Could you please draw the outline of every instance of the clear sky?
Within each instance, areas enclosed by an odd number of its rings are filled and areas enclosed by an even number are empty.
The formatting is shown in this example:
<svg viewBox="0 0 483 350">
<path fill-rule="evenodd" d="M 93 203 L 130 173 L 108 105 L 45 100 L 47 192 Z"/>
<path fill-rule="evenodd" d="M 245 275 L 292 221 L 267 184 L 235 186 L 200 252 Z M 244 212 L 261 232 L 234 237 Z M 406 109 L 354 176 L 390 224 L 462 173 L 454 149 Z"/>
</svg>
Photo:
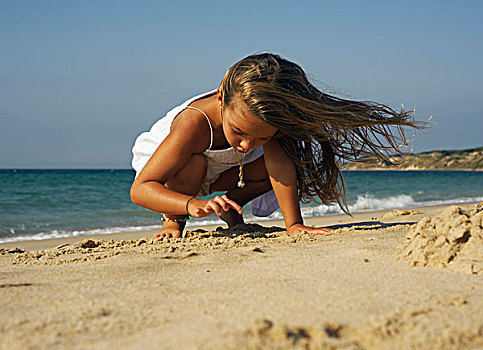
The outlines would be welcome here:
<svg viewBox="0 0 483 350">
<path fill-rule="evenodd" d="M 228 1 L 89 1 L 54 0 L 46 1 L 0 0 L 0 168 L 130 168 L 131 148 L 137 135 L 146 130 L 170 109 L 191 96 L 216 88 L 227 68 L 246 55 L 262 51 L 277 53 L 302 65 L 317 86 L 327 92 L 336 92 L 348 98 L 381 102 L 398 109 L 402 102 L 407 109 L 416 108 L 419 119 L 426 120 L 433 115 L 434 128 L 415 133 L 414 151 L 478 147 L 483 145 L 483 48 L 482 1 Z"/>
</svg>

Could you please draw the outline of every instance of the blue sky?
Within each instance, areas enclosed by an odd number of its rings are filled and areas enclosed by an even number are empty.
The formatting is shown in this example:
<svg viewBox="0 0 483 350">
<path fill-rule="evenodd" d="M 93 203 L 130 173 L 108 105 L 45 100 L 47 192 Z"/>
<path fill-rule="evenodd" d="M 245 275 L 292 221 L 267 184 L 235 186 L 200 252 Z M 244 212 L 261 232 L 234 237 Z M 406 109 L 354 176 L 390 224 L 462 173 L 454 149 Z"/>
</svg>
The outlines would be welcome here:
<svg viewBox="0 0 483 350">
<path fill-rule="evenodd" d="M 483 146 L 483 106 L 483 26 L 481 22 L 483 2 L 477 1 L 297 1 L 239 1 L 235 2 L 185 1 L 0 1 L 0 168 L 126 168 L 130 166 L 131 148 L 136 136 L 147 129 L 168 110 L 191 96 L 217 87 L 226 69 L 236 61 L 253 52 L 270 51 L 301 64 L 319 88 L 348 98 L 381 102 L 398 109 L 402 102 L 408 108 L 416 107 L 419 119 L 426 120 L 431 116 L 435 125 L 430 129 L 416 133 L 413 144 L 415 151 Z"/>
</svg>

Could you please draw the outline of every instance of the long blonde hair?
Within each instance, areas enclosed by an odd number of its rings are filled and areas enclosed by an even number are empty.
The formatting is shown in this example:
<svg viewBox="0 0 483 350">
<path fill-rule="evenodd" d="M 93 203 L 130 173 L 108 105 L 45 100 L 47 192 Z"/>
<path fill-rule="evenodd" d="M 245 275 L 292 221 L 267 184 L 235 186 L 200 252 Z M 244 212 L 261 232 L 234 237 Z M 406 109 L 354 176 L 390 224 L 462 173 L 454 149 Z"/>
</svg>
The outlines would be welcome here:
<svg viewBox="0 0 483 350">
<path fill-rule="evenodd" d="M 304 202 L 318 198 L 326 205 L 336 201 L 344 212 L 348 213 L 345 192 L 345 185 L 339 166 L 340 162 L 356 160 L 362 155 L 373 155 L 390 162 L 389 153 L 401 153 L 400 146 L 407 144 L 402 125 L 419 128 L 423 125 L 414 121 L 412 112 L 403 111 L 397 112 L 388 106 L 378 103 L 353 101 L 331 96 L 320 91 L 309 82 L 303 69 L 298 65 L 274 54 L 263 53 L 249 56 L 234 64 L 226 73 L 220 86 L 223 98 L 223 105 L 227 107 L 234 96 L 238 94 L 253 114 L 279 130 L 275 136 L 296 167 L 299 198 Z"/>
</svg>

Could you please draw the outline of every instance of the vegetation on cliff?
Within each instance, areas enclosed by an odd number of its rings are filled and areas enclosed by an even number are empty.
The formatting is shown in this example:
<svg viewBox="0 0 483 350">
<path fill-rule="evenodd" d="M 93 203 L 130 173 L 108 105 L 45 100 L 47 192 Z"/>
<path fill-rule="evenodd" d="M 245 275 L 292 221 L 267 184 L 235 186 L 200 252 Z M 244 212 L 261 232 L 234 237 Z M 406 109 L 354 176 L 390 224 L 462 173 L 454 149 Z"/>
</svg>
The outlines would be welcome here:
<svg viewBox="0 0 483 350">
<path fill-rule="evenodd" d="M 381 161 L 372 157 L 361 158 L 361 161 L 351 162 L 343 166 L 343 170 L 476 170 L 483 171 L 483 147 L 475 148 L 461 150 L 438 150 L 413 154 L 395 155 L 391 157 L 391 161 L 397 165 L 394 165 L 387 161 Z"/>
</svg>

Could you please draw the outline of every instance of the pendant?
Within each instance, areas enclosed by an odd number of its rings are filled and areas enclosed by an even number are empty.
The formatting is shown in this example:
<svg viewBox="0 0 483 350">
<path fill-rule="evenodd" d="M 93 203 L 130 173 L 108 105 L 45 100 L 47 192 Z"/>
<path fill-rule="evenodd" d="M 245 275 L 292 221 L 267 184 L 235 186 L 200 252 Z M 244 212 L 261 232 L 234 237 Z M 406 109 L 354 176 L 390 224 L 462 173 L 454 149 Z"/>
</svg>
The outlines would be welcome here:
<svg viewBox="0 0 483 350">
<path fill-rule="evenodd" d="M 244 184 L 243 180 L 240 180 L 237 185 L 239 189 L 240 188 L 244 188 L 245 186 L 245 182 Z"/>
</svg>

